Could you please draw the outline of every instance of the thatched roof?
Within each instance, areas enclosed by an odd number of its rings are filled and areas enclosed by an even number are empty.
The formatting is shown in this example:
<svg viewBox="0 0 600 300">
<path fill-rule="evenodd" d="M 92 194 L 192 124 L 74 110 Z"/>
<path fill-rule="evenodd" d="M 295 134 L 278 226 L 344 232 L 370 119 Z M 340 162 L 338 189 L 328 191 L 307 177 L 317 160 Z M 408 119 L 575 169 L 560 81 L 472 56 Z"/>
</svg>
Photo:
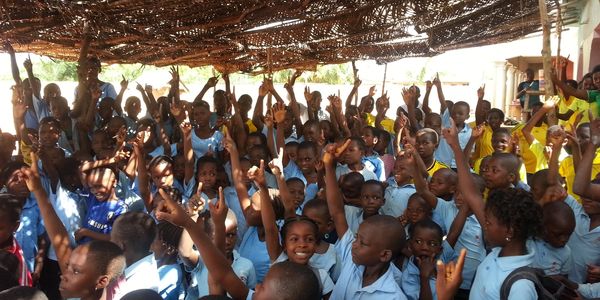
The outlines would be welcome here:
<svg viewBox="0 0 600 300">
<path fill-rule="evenodd" d="M 508 41 L 539 30 L 538 0 L 466 0 L 462 1 L 416 0 L 180 0 L 92 0 L 84 1 L 62 0 L 2 0 L 0 4 L 0 40 L 10 40 L 17 51 L 25 51 L 67 60 L 77 60 L 84 22 L 89 21 L 93 34 L 92 52 L 106 63 L 141 63 L 161 66 L 175 64 L 194 66 L 214 65 L 218 68 L 231 71 L 260 72 L 290 68 L 311 68 L 320 63 L 338 63 L 352 60 L 371 59 L 384 62 L 415 56 L 429 56 L 451 49 Z M 548 1 L 549 12 L 556 1 Z"/>
</svg>

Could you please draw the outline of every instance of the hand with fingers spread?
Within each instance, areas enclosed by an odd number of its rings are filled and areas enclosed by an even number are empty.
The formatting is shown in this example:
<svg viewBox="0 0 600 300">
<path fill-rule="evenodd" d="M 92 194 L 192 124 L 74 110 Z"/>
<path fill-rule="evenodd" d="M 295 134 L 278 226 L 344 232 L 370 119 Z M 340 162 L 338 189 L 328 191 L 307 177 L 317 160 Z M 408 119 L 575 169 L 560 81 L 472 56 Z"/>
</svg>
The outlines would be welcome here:
<svg viewBox="0 0 600 300">
<path fill-rule="evenodd" d="M 228 211 L 228 207 L 225 201 L 225 198 L 223 194 L 223 188 L 219 186 L 219 190 L 218 193 L 219 197 L 217 203 L 214 204 L 210 202 L 208 203 L 210 214 L 215 224 L 225 224 L 225 219 L 226 221 Z"/>
<path fill-rule="evenodd" d="M 273 110 L 272 108 L 273 113 L 273 117 L 276 124 L 280 124 L 284 122 L 286 118 L 286 106 L 282 103 L 278 103 L 280 102 L 273 104 Z"/>
<path fill-rule="evenodd" d="M 265 176 L 265 165 L 264 160 L 260 160 L 260 167 L 253 166 L 253 167 L 248 170 L 248 178 L 253 181 L 259 188 L 267 188 Z"/>
<path fill-rule="evenodd" d="M 416 94 L 414 89 L 408 88 L 403 88 L 402 91 L 402 95 L 403 99 L 407 106 L 408 107 L 416 107 Z"/>
<path fill-rule="evenodd" d="M 330 144 L 325 147 L 322 160 L 325 165 L 328 166 L 332 166 L 342 155 L 348 147 L 351 141 L 352 140 L 348 139 L 342 145 Z"/>
<path fill-rule="evenodd" d="M 304 96 L 308 107 L 311 107 L 311 104 L 313 99 L 312 94 L 309 87 L 307 85 L 304 90 Z"/>
<path fill-rule="evenodd" d="M 187 227 L 196 225 L 193 220 L 179 204 L 173 200 L 167 192 L 162 189 L 159 189 L 159 192 L 163 199 L 158 205 L 156 209 L 156 218 L 161 221 L 166 221 L 180 227 Z M 201 225 L 203 223 L 199 222 L 197 223 Z"/>
<path fill-rule="evenodd" d="M 202 196 L 202 189 L 203 185 L 201 181 L 200 183 L 199 181 L 197 189 L 195 194 L 190 197 L 187 204 L 187 212 L 190 216 L 194 216 L 199 214 L 200 212 L 204 210 L 205 206 L 208 201 L 204 198 Z"/>
<path fill-rule="evenodd" d="M 471 138 L 475 139 L 476 140 L 480 138 L 483 135 L 485 127 L 485 123 L 481 123 L 483 124 L 478 125 L 474 128 L 473 129 L 471 134 Z"/>
<path fill-rule="evenodd" d="M 462 282 L 462 273 L 467 252 L 465 249 L 462 249 L 460 253 L 459 258 L 455 264 L 453 261 L 446 264 L 439 260 L 437 262 L 437 270 L 436 289 L 438 300 L 449 300 L 453 299 L 460 286 Z"/>
<path fill-rule="evenodd" d="M 376 100 L 376 110 L 378 115 L 385 115 L 390 106 L 389 102 L 389 98 L 386 91 L 386 93 L 385 94 Z"/>
</svg>

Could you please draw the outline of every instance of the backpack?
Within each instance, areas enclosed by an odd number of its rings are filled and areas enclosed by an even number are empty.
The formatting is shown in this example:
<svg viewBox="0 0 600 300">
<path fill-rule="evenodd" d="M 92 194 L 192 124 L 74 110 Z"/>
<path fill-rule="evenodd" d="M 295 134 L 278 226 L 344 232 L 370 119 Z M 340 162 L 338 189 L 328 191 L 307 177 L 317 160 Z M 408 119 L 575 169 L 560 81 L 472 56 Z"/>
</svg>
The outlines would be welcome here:
<svg viewBox="0 0 600 300">
<path fill-rule="evenodd" d="M 514 270 L 509 274 L 501 285 L 500 294 L 500 300 L 507 300 L 512 286 L 516 281 L 524 279 L 533 282 L 539 299 L 541 300 L 560 299 L 576 299 L 578 294 L 563 283 L 545 274 L 543 270 L 525 266 Z"/>
</svg>

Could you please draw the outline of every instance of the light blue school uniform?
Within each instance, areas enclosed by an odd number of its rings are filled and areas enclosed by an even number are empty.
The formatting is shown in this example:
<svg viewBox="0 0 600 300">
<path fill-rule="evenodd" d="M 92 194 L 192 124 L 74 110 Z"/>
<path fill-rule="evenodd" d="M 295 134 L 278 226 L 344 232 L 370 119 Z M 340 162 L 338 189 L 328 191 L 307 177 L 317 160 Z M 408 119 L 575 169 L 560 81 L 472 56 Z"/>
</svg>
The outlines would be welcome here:
<svg viewBox="0 0 600 300">
<path fill-rule="evenodd" d="M 344 205 L 344 208 L 346 220 L 348 225 L 348 229 L 353 232 L 358 232 L 358 229 L 360 225 L 363 221 L 364 220 L 362 208 L 349 205 Z"/>
<path fill-rule="evenodd" d="M 32 95 L 32 101 L 33 107 L 26 110 L 24 117 L 24 121 L 26 128 L 38 130 L 39 126 L 39 121 L 46 117 L 51 116 L 48 103 L 46 101 L 38 99 L 35 95 Z"/>
<path fill-rule="evenodd" d="M 119 171 L 117 183 L 115 189 L 115 194 L 118 198 L 123 200 L 128 207 L 128 211 L 137 212 L 145 212 L 145 205 L 143 201 L 139 195 L 134 192 L 134 185 L 135 181 L 132 182 L 128 176 L 123 172 Z"/>
<path fill-rule="evenodd" d="M 590 218 L 585 212 L 583 208 L 570 194 L 564 201 L 570 206 L 574 213 L 576 222 L 575 230 L 573 231 L 567 244 L 572 249 L 577 249 L 577 251 L 572 252 L 571 260 L 572 262 L 570 270 L 568 274 L 569 279 L 578 283 L 584 283 L 586 279 L 587 267 L 588 264 L 597 264 L 600 259 L 600 226 L 590 230 Z"/>
<path fill-rule="evenodd" d="M 449 166 L 452 168 L 456 168 L 456 165 L 453 152 L 450 146 L 443 137 L 440 137 L 440 141 L 438 147 L 435 151 L 434 154 L 435 159 Z M 471 136 L 472 128 L 466 123 L 463 128 L 458 133 L 458 139 L 461 150 L 465 148 Z M 446 128 L 451 126 L 451 118 L 448 108 L 443 113 L 441 117 L 442 121 L 442 126 Z"/>
<path fill-rule="evenodd" d="M 420 292 L 420 270 L 414 261 L 415 259 L 413 255 L 406 263 L 402 272 L 401 281 L 399 284 L 409 300 L 418 300 Z M 441 260 L 445 263 L 449 263 L 450 261 L 454 261 L 458 258 L 453 248 L 445 241 L 442 242 L 442 252 L 439 258 Z M 436 277 L 432 276 L 429 280 L 430 288 L 434 299 L 437 299 L 437 294 L 435 286 L 436 284 Z"/>
<path fill-rule="evenodd" d="M 194 152 L 196 158 L 199 158 L 205 155 L 209 150 L 210 147 L 213 152 L 222 151 L 223 149 L 222 145 L 223 135 L 220 131 L 216 130 L 210 138 L 204 139 L 201 138 L 196 135 L 195 130 L 192 130 L 191 141 L 192 139 L 192 148 Z"/>
<path fill-rule="evenodd" d="M 536 251 L 536 255 L 532 264 L 531 267 L 542 269 L 546 275 L 565 275 L 569 274 L 571 263 L 571 248 L 567 245 L 561 248 L 555 248 L 543 240 L 539 239 L 533 239 L 533 244 Z"/>
<path fill-rule="evenodd" d="M 181 296 L 183 296 L 184 291 L 183 284 L 183 272 L 179 264 L 175 263 L 176 264 L 164 265 L 158 268 L 159 282 L 158 291 L 159 295 L 165 300 L 179 300 Z"/>
<path fill-rule="evenodd" d="M 502 247 L 493 248 L 491 253 L 487 255 L 483 262 L 479 265 L 471 290 L 469 299 L 476 300 L 484 299 L 495 300 L 500 300 L 500 291 L 502 284 L 508 275 L 514 270 L 520 267 L 528 266 L 534 261 L 535 251 L 535 247 L 531 241 L 527 241 L 526 246 L 528 254 L 517 256 L 498 257 Z M 538 296 L 533 282 L 523 279 L 515 282 L 511 287 L 508 300 L 537 300 Z"/>
<path fill-rule="evenodd" d="M 45 229 L 37 203 L 37 201 L 31 192 L 29 196 L 25 201 L 20 218 L 20 223 L 18 228 L 14 235 L 15 238 L 22 249 L 23 255 L 29 271 L 34 272 L 35 258 L 39 249 L 38 246 L 38 238 L 45 233 Z"/>
<path fill-rule="evenodd" d="M 193 177 L 186 183 L 185 183 L 183 187 L 184 191 L 182 195 L 182 203 L 186 205 L 190 198 L 196 194 L 197 187 L 196 184 L 196 179 L 197 178 Z M 201 194 L 202 199 L 207 200 L 213 202 L 213 203 L 217 201 L 217 197 L 211 198 L 203 192 Z M 208 209 L 208 203 L 205 203 L 203 210 L 204 211 Z"/>
<path fill-rule="evenodd" d="M 379 180 L 377 176 L 371 171 L 366 168 L 364 164 L 363 165 L 363 169 L 357 172 L 364 176 L 363 177 L 365 181 L 372 180 Z M 339 179 L 343 175 L 353 172 L 347 165 L 338 165 L 336 168 L 336 179 Z"/>
<path fill-rule="evenodd" d="M 386 177 L 384 164 L 382 160 L 376 152 L 374 155 L 369 156 L 365 156 L 361 159 L 366 168 L 368 169 L 375 174 L 379 181 L 383 182 L 387 179 Z"/>
<path fill-rule="evenodd" d="M 322 293 L 322 295 L 326 295 L 330 293 L 333 289 L 334 285 L 333 281 L 326 270 L 318 268 L 311 264 L 309 259 L 309 266 L 313 271 L 317 275 L 320 282 L 320 286 Z M 273 263 L 272 265 L 289 260 L 289 257 L 283 251 L 279 256 Z"/>
<path fill-rule="evenodd" d="M 163 146 L 157 146 L 152 152 L 148 153 L 149 156 L 154 157 L 162 155 L 165 155 L 164 148 Z M 177 155 L 177 144 L 172 144 L 170 145 L 171 153 L 171 157 L 173 157 Z"/>
<path fill-rule="evenodd" d="M 593 299 L 600 298 L 600 283 L 596 283 L 590 284 L 591 283 L 587 283 L 585 284 L 579 284 L 578 287 L 577 292 L 585 299 Z"/>
<path fill-rule="evenodd" d="M 260 241 L 258 236 L 257 227 L 252 227 L 248 228 L 243 237 L 239 248 L 239 252 L 240 256 L 249 259 L 252 263 L 254 267 L 256 274 L 256 279 L 257 283 L 261 283 L 266 275 L 270 267 L 270 260 L 265 241 Z"/>
<path fill-rule="evenodd" d="M 307 180 L 300 169 L 295 162 L 289 161 L 287 166 L 285 166 L 283 171 L 285 179 L 297 178 L 303 181 L 305 185 L 305 193 L 304 202 L 300 205 L 300 209 L 304 207 L 305 203 L 315 198 L 318 192 L 318 183 L 310 183 L 309 185 Z"/>
<path fill-rule="evenodd" d="M 85 203 L 88 196 L 76 192 L 72 192 L 63 187 L 61 183 L 59 182 L 56 189 L 56 193 L 51 193 L 52 189 L 47 190 L 49 199 L 57 215 L 65 227 L 69 236 L 70 243 L 73 248 L 77 245 L 75 240 L 74 233 L 82 226 L 82 216 L 85 216 Z M 48 258 L 57 261 L 56 253 L 54 247 L 50 246 L 48 254 Z"/>
<path fill-rule="evenodd" d="M 385 202 L 381 209 L 381 212 L 386 215 L 389 215 L 394 217 L 398 217 L 403 214 L 407 207 L 409 197 L 416 192 L 414 185 L 410 184 L 398 185 L 392 176 L 388 181 L 389 185 L 386 189 L 384 194 Z"/>
<path fill-rule="evenodd" d="M 237 223 L 238 247 L 240 243 L 241 245 L 242 238 L 245 234 L 248 228 L 242 208 L 238 197 L 237 192 L 234 187 L 226 187 L 223 191 L 224 196 L 228 207 L 232 210 L 236 217 Z M 257 191 L 252 185 L 248 191 L 249 198 Z"/>
<path fill-rule="evenodd" d="M 336 282 L 339 277 L 341 269 L 341 264 L 338 256 L 335 250 L 334 245 L 328 243 L 328 248 L 326 252 L 321 254 L 315 252 L 309 261 L 309 264 L 315 268 L 320 269 L 326 270 L 333 281 Z M 327 242 L 321 241 L 323 243 Z"/>
<path fill-rule="evenodd" d="M 462 249 L 466 249 L 467 253 L 463 270 L 463 281 L 460 287 L 461 289 L 470 290 L 478 266 L 486 257 L 486 251 L 484 243 L 482 228 L 476 217 L 472 214 L 467 218 L 462 231 L 454 247 L 455 250 L 458 254 Z M 446 201 L 439 198 L 436 207 L 433 211 L 433 215 L 434 221 L 439 220 L 439 224 L 446 234 L 447 234 L 455 218 L 458 214 L 458 209 L 453 201 Z"/>
<path fill-rule="evenodd" d="M 235 249 L 233 252 L 233 262 L 231 266 L 234 272 L 241 281 L 250 289 L 254 289 L 257 283 L 257 281 L 254 266 L 250 260 L 241 256 Z M 201 258 L 200 258 L 195 268 L 190 271 L 197 284 L 198 297 L 209 295 L 208 278 L 209 273 Z"/>
<path fill-rule="evenodd" d="M 352 259 L 352 244 L 354 240 L 354 233 L 348 229 L 341 239 L 336 242 L 335 249 L 342 264 L 342 271 L 330 297 L 331 300 L 359 299 L 364 300 L 378 300 L 382 299 L 391 300 L 405 300 L 407 299 L 402 290 L 395 281 L 393 266 L 391 263 L 387 271 L 373 283 L 367 286 L 363 287 L 362 280 L 365 266 L 355 264 Z"/>
</svg>

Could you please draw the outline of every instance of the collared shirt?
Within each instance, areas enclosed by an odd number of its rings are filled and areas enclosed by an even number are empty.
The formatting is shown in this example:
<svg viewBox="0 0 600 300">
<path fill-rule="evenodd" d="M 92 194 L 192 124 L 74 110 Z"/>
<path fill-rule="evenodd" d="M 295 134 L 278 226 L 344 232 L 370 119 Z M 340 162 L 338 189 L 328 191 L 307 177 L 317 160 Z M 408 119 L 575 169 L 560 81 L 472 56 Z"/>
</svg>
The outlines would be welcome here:
<svg viewBox="0 0 600 300">
<path fill-rule="evenodd" d="M 361 159 L 365 167 L 366 168 L 375 174 L 379 181 L 384 182 L 387 178 L 386 174 L 385 173 L 384 164 L 382 160 L 379 156 L 380 155 L 376 154 L 376 153 L 370 156 L 365 156 Z"/>
<path fill-rule="evenodd" d="M 224 137 L 222 133 L 218 130 L 215 130 L 213 134 L 209 137 L 205 139 L 201 138 L 196 135 L 195 130 L 192 130 L 191 138 L 192 144 L 192 148 L 194 152 L 196 159 L 197 159 L 205 155 L 210 150 L 215 153 L 223 150 L 222 141 Z"/>
<path fill-rule="evenodd" d="M 389 215 L 394 217 L 398 217 L 403 214 L 407 207 L 409 197 L 416 192 L 414 185 L 410 184 L 405 184 L 400 187 L 392 176 L 388 181 L 390 184 L 386 189 L 384 194 L 385 202 L 381 209 L 381 212 L 386 215 Z"/>
<path fill-rule="evenodd" d="M 304 201 L 299 208 L 301 212 L 305 204 L 309 201 L 315 198 L 318 192 L 318 187 L 317 183 L 308 183 L 308 181 L 297 164 L 293 161 L 289 161 L 287 166 L 285 166 L 283 171 L 285 179 L 297 178 L 303 181 L 305 185 L 305 194 Z"/>
<path fill-rule="evenodd" d="M 241 256 L 235 249 L 233 252 L 233 261 L 231 265 L 234 272 L 241 281 L 250 289 L 254 289 L 257 283 L 257 280 L 254 266 L 250 260 Z M 200 257 L 196 266 L 191 272 L 192 276 L 194 276 L 197 283 L 198 297 L 209 295 L 208 278 L 209 273 Z"/>
<path fill-rule="evenodd" d="M 362 170 L 356 172 L 360 173 L 363 177 L 365 181 L 365 182 L 369 180 L 379 180 L 377 176 L 371 171 L 366 168 L 364 164 Z M 351 170 L 348 166 L 344 164 L 345 165 L 338 165 L 336 168 L 336 179 L 340 180 L 339 179 L 341 176 L 355 171 Z"/>
<path fill-rule="evenodd" d="M 402 271 L 401 281 L 400 285 L 409 300 L 418 300 L 420 292 L 420 268 L 414 263 L 415 257 L 411 256 Z M 445 241 L 442 242 L 442 252 L 440 255 L 439 259 L 446 263 L 456 260 L 457 256 L 455 252 L 449 244 Z M 433 299 L 437 299 L 436 284 L 436 276 L 429 277 L 429 283 Z"/>
<path fill-rule="evenodd" d="M 584 283 L 586 279 L 587 269 L 587 264 L 597 264 L 600 260 L 600 226 L 590 230 L 590 218 L 585 212 L 583 208 L 570 194 L 564 201 L 570 206 L 574 213 L 576 222 L 575 230 L 573 231 L 567 244 L 572 249 L 577 249 L 572 254 L 571 258 L 572 262 L 570 271 L 568 275 L 569 279 L 578 283 Z"/>
<path fill-rule="evenodd" d="M 496 300 L 500 300 L 500 292 L 502 284 L 508 275 L 517 268 L 530 265 L 533 261 L 535 254 L 535 248 L 532 244 L 532 241 L 526 241 L 527 253 L 526 255 L 498 257 L 502 247 L 493 248 L 491 253 L 487 255 L 483 262 L 479 266 L 471 290 L 469 299 L 476 300 L 485 299 Z M 515 281 L 510 290 L 508 300 L 537 300 L 538 296 L 533 282 L 525 279 Z"/>
<path fill-rule="evenodd" d="M 335 250 L 334 245 L 327 243 L 328 247 L 327 251 L 321 254 L 315 252 L 309 261 L 310 265 L 316 268 L 326 270 L 334 282 L 336 282 L 339 276 L 341 269 L 341 264 L 338 256 Z M 323 243 L 327 242 L 321 241 Z"/>
<path fill-rule="evenodd" d="M 270 265 L 270 260 L 266 246 L 266 244 L 264 241 L 260 241 L 258 236 L 257 227 L 249 227 L 245 233 L 243 237 L 239 248 L 239 252 L 240 256 L 246 258 L 250 260 L 254 266 L 256 274 L 257 283 L 261 283 L 266 275 L 269 269 Z"/>
<path fill-rule="evenodd" d="M 405 300 L 407 299 L 403 292 L 396 282 L 391 262 L 387 271 L 374 282 L 364 288 L 362 283 L 365 266 L 355 264 L 352 259 L 351 251 L 354 238 L 354 234 L 351 230 L 347 230 L 343 237 L 336 243 L 335 248 L 342 264 L 342 271 L 330 297 L 331 300 L 353 299 L 368 300 L 378 300 L 382 299 L 391 300 Z"/>
<path fill-rule="evenodd" d="M 594 283 L 592 284 L 589 283 L 585 284 L 579 284 L 578 287 L 577 292 L 585 299 L 595 299 L 600 297 L 600 283 Z"/>
<path fill-rule="evenodd" d="M 457 167 L 456 166 L 453 152 L 450 146 L 442 136 L 439 144 L 434 154 L 435 155 L 435 159 L 453 168 Z M 458 133 L 458 139 L 460 148 L 463 149 L 465 148 L 471 136 L 472 128 L 465 123 L 464 126 Z M 451 126 L 450 118 L 450 114 L 447 108 L 441 116 L 442 122 L 442 126 L 446 128 Z"/>
<path fill-rule="evenodd" d="M 183 285 L 183 272 L 179 264 L 175 263 L 176 264 L 164 265 L 158 268 L 159 280 L 160 278 L 158 292 L 161 297 L 165 300 L 179 300 L 184 292 Z"/>
<path fill-rule="evenodd" d="M 34 271 L 35 260 L 38 250 L 38 238 L 45 233 L 45 230 L 37 202 L 32 193 L 29 196 L 26 200 L 21 213 L 19 227 L 14 236 L 21 248 L 28 268 L 30 271 Z"/>
<path fill-rule="evenodd" d="M 84 212 L 85 200 L 85 196 L 75 192 L 72 192 L 63 187 L 61 183 L 59 182 L 56 189 L 56 193 L 52 193 L 50 188 L 46 189 L 48 193 L 49 199 L 57 215 L 65 227 L 69 236 L 71 246 L 75 248 L 76 244 L 74 233 L 81 227 L 82 221 L 82 212 Z M 48 253 L 48 258 L 56 261 L 57 259 L 56 253 L 54 247 L 50 246 Z"/>
<path fill-rule="evenodd" d="M 571 248 L 567 245 L 561 248 L 556 248 L 544 241 L 539 239 L 533 239 L 533 244 L 537 253 L 531 266 L 537 268 L 542 269 L 546 275 L 565 275 L 569 273 L 571 262 Z"/>
<path fill-rule="evenodd" d="M 348 226 L 348 230 L 352 231 L 353 232 L 358 232 L 358 229 L 360 225 L 363 221 L 364 219 L 363 214 L 363 210 L 362 208 L 349 205 L 344 205 L 344 207 L 345 215 Z"/>
<path fill-rule="evenodd" d="M 470 215 L 466 220 L 462 230 L 454 247 L 455 251 L 459 253 L 461 249 L 466 249 L 467 253 L 463 270 L 463 281 L 460 287 L 461 289 L 470 290 L 478 265 L 486 258 L 486 251 L 483 238 L 482 228 L 478 221 L 474 215 Z M 454 220 L 458 214 L 458 209 L 453 201 L 446 201 L 438 199 L 437 204 L 433 211 L 433 220 L 439 220 L 439 224 L 446 234 L 449 231 Z"/>
<path fill-rule="evenodd" d="M 159 290 L 160 280 L 156 261 L 153 253 L 148 255 L 129 266 L 124 271 L 124 276 L 125 280 L 124 284 L 120 285 L 119 289 L 116 293 L 115 299 L 119 299 L 128 293 L 136 290 L 145 289 L 150 289 L 158 292 Z"/>
<path fill-rule="evenodd" d="M 434 159 L 434 160 L 431 166 L 430 165 L 428 169 L 427 168 L 428 176 L 431 177 L 439 170 L 442 169 L 450 168 L 447 165 Z"/>
</svg>

